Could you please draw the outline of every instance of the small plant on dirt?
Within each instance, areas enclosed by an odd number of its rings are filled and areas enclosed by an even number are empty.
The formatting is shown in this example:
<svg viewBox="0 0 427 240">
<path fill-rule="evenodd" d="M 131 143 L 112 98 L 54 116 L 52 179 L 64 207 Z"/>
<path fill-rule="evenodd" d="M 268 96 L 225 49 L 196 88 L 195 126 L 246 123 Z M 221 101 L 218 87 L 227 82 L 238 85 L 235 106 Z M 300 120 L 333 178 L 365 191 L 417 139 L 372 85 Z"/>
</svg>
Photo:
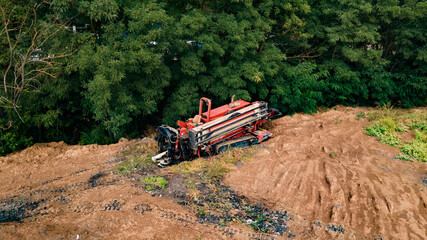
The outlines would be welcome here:
<svg viewBox="0 0 427 240">
<path fill-rule="evenodd" d="M 223 178 L 227 172 L 228 173 L 230 170 L 230 168 L 223 164 L 218 162 L 214 162 L 205 172 L 204 176 L 207 178 L 206 181 L 217 181 Z"/>
<path fill-rule="evenodd" d="M 262 222 L 264 221 L 264 215 L 260 214 L 259 214 L 256 219 L 257 220 L 249 225 L 255 230 L 258 231 L 266 232 L 267 234 L 268 230 L 263 226 Z"/>
<path fill-rule="evenodd" d="M 393 119 L 389 118 L 383 118 L 385 119 L 380 119 L 379 122 L 381 126 L 382 124 L 382 127 L 388 131 L 395 131 L 396 127 L 396 125 Z"/>
<path fill-rule="evenodd" d="M 189 199 L 194 202 L 200 202 L 198 201 L 202 198 L 202 194 L 198 189 L 194 188 L 191 188 L 190 190 L 189 188 L 186 194 Z"/>
<path fill-rule="evenodd" d="M 206 209 L 202 207 L 203 208 L 199 208 L 197 211 L 197 215 L 198 217 L 202 217 L 206 216 Z"/>
<path fill-rule="evenodd" d="M 426 143 L 427 141 L 427 129 L 422 130 L 424 131 L 420 131 L 416 129 L 414 131 L 415 135 L 415 139 L 420 142 Z"/>
<path fill-rule="evenodd" d="M 333 152 L 332 151 L 329 155 L 331 156 L 329 157 L 333 157 L 337 156 L 337 154 Z"/>
<path fill-rule="evenodd" d="M 359 120 L 361 118 L 366 118 L 366 116 L 364 112 L 362 111 L 356 116 L 356 120 Z"/>
<path fill-rule="evenodd" d="M 144 184 L 147 191 L 157 190 L 161 189 L 165 189 L 165 188 L 168 183 L 168 182 L 164 177 L 156 176 L 146 176 L 139 181 L 143 184 Z"/>
<path fill-rule="evenodd" d="M 186 185 L 187 189 L 195 189 L 196 187 L 197 180 L 196 177 L 192 176 L 189 176 L 185 178 L 184 184 Z"/>
</svg>

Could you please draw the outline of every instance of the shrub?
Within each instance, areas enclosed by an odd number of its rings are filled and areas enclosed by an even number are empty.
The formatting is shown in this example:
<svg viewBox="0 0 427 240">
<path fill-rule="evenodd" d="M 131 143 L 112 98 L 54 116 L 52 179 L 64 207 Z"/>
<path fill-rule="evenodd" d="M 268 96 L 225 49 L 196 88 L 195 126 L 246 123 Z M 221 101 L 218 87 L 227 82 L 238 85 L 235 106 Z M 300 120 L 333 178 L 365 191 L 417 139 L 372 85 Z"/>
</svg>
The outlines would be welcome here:
<svg viewBox="0 0 427 240">
<path fill-rule="evenodd" d="M 30 136 L 26 136 L 22 134 L 19 133 L 18 128 L 17 126 L 16 128 L 7 130 L 0 129 L 0 156 L 5 155 L 11 152 L 19 150 L 29 146 L 33 144 L 33 138 Z"/>
</svg>

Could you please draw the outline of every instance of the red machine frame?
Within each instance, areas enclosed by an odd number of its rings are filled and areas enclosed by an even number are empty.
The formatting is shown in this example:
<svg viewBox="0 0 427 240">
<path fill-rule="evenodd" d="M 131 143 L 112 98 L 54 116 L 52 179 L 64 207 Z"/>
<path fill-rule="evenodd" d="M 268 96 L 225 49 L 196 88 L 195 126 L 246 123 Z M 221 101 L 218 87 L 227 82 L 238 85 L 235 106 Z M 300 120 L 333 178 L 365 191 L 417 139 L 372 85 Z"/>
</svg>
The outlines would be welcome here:
<svg viewBox="0 0 427 240">
<path fill-rule="evenodd" d="M 186 155 L 201 156 L 202 152 L 210 153 L 211 152 L 219 152 L 230 147 L 238 147 L 241 142 L 245 146 L 262 142 L 273 134 L 265 130 L 260 130 L 259 126 L 269 118 L 274 115 L 282 115 L 277 109 L 268 109 L 267 103 L 255 101 L 251 103 L 240 99 L 235 102 L 233 97 L 231 103 L 212 109 L 212 101 L 205 97 L 200 98 L 199 111 L 199 115 L 196 115 L 194 119 L 191 118 L 185 122 L 181 121 L 176 121 L 180 128 L 175 129 L 168 126 L 159 126 L 158 129 L 161 134 L 157 137 L 161 153 L 153 157 L 153 161 L 159 161 L 166 158 L 167 165 L 173 160 L 186 159 Z M 207 106 L 207 111 L 203 112 L 204 102 Z M 164 153 L 163 148 L 167 143 L 169 145 Z M 194 137 L 196 129 L 199 137 Z M 253 106 L 245 110 L 243 108 Z M 196 145 L 193 141 L 199 141 Z M 260 111 L 262 111 L 262 115 L 259 115 Z M 191 134 L 194 134 L 192 139 Z M 209 137 L 203 138 L 205 136 Z"/>
</svg>

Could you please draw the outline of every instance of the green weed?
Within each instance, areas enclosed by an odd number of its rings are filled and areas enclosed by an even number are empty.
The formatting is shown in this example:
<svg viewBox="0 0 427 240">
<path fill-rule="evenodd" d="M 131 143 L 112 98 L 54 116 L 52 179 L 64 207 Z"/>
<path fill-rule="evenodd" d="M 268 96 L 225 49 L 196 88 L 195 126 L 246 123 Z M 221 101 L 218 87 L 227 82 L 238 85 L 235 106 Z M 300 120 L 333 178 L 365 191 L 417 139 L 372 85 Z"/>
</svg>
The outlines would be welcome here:
<svg viewBox="0 0 427 240">
<path fill-rule="evenodd" d="M 197 179 L 193 176 L 189 176 L 186 178 L 185 179 L 184 183 L 188 189 L 196 189 L 196 187 Z"/>
<path fill-rule="evenodd" d="M 423 162 L 427 162 L 427 144 L 426 142 L 422 142 L 417 139 L 415 139 L 409 142 L 410 143 L 405 144 L 401 147 L 401 151 L 418 160 L 419 161 Z"/>
<path fill-rule="evenodd" d="M 359 120 L 361 118 L 366 118 L 366 116 L 364 112 L 362 111 L 356 116 L 356 120 Z"/>
<path fill-rule="evenodd" d="M 426 121 L 422 121 L 420 122 L 413 122 L 409 124 L 411 126 L 409 126 L 411 130 L 417 129 L 421 131 L 427 131 L 427 126 Z"/>
<path fill-rule="evenodd" d="M 409 156 L 405 154 L 400 154 L 396 157 L 394 158 L 396 159 L 400 159 L 400 160 L 413 162 L 412 158 Z"/>
<path fill-rule="evenodd" d="M 365 128 L 365 132 L 366 131 L 368 135 L 377 137 L 380 141 L 382 143 L 387 144 L 392 146 L 396 146 L 400 144 L 400 137 L 394 133 L 396 128 L 393 120 L 391 119 L 383 119 Z"/>
<path fill-rule="evenodd" d="M 393 119 L 389 118 L 383 118 L 385 119 L 380 119 L 379 122 L 383 127 L 384 128 L 388 131 L 393 132 L 391 131 L 395 131 L 396 127 L 396 125 Z"/>
<path fill-rule="evenodd" d="M 407 161 L 411 161 L 415 159 L 421 162 L 427 162 L 427 127 L 426 123 L 427 115 L 427 111 L 418 109 L 412 110 L 408 113 L 408 110 L 398 109 L 394 109 L 388 105 L 370 114 L 370 119 L 375 120 L 373 124 L 365 128 L 368 135 L 377 137 L 381 143 L 387 144 L 393 146 L 397 146 L 406 155 L 400 155 L 395 158 Z M 416 137 L 410 141 L 404 142 L 403 143 L 397 132 L 406 132 L 409 130 L 413 131 Z"/>
<path fill-rule="evenodd" d="M 197 210 L 197 215 L 198 217 L 202 217 L 206 215 L 206 209 L 202 207 Z"/>
<path fill-rule="evenodd" d="M 368 118 L 369 121 L 373 121 L 386 118 L 394 118 L 398 113 L 393 107 L 390 103 L 389 103 L 379 107 L 379 109 L 377 111 L 371 112 L 367 115 L 369 115 Z"/>
<path fill-rule="evenodd" d="M 415 129 L 414 131 L 415 135 L 415 139 L 421 142 L 422 142 L 426 143 L 427 141 L 427 130 L 421 131 L 419 131 Z"/>
<path fill-rule="evenodd" d="M 161 189 L 165 189 L 165 188 L 168 183 L 168 182 L 165 178 L 158 176 L 146 176 L 140 180 L 141 183 L 145 185 L 146 190 L 149 191 Z"/>
</svg>

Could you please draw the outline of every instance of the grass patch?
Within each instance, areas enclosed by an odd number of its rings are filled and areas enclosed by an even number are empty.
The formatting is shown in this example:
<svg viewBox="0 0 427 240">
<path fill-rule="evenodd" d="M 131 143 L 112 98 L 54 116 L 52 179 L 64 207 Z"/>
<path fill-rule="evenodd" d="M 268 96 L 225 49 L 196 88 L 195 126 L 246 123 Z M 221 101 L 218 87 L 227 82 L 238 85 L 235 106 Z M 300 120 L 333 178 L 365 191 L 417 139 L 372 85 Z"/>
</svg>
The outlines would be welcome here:
<svg viewBox="0 0 427 240">
<path fill-rule="evenodd" d="M 133 156 L 121 163 L 116 166 L 116 168 L 121 174 L 126 175 L 131 173 L 138 169 L 143 169 L 150 165 L 154 164 L 153 163 L 151 159 L 152 155 L 150 154 L 146 154 L 148 155 L 137 156 Z"/>
<path fill-rule="evenodd" d="M 156 165 L 152 162 L 151 157 L 157 153 L 158 149 L 157 148 L 157 143 L 153 139 L 147 138 L 143 138 L 145 139 L 138 140 L 124 148 L 118 157 L 121 162 L 116 166 L 116 170 L 120 173 L 124 175 L 128 175 L 136 172 L 136 171 L 152 169 Z"/>
<path fill-rule="evenodd" d="M 240 161 L 246 161 L 250 160 L 254 152 L 256 147 L 251 148 L 247 149 L 236 148 L 222 153 L 216 156 L 211 157 L 207 159 L 205 158 L 200 158 L 190 161 L 182 162 L 178 164 L 168 167 L 167 170 L 175 174 L 180 174 L 186 176 L 198 174 L 202 176 L 205 183 L 219 180 L 234 167 L 235 164 Z"/>
<path fill-rule="evenodd" d="M 134 145 L 129 147 L 122 152 L 123 156 L 131 156 L 145 154 L 155 154 L 157 151 L 157 144 L 155 144 L 155 141 L 151 141 L 151 139 L 149 140 L 144 141 L 146 142 L 141 142 L 140 144 L 136 144 Z"/>
<path fill-rule="evenodd" d="M 421 162 L 427 162 L 427 123 L 426 125 L 427 117 L 427 111 L 423 109 L 406 110 L 400 109 L 394 109 L 390 106 L 383 106 L 379 110 L 369 113 L 368 119 L 374 123 L 364 129 L 368 135 L 377 137 L 381 143 L 387 144 L 393 146 L 397 146 L 405 155 L 400 155 L 395 158 L 407 161 L 412 161 L 413 158 Z M 416 137 L 409 141 L 403 141 L 401 137 L 396 133 L 401 132 L 407 132 L 412 130 Z"/>
<path fill-rule="evenodd" d="M 163 177 L 159 176 L 155 176 L 151 175 L 152 176 L 147 176 L 141 179 L 140 181 L 145 187 L 147 191 L 157 190 L 164 189 L 168 183 L 168 181 Z"/>
</svg>

